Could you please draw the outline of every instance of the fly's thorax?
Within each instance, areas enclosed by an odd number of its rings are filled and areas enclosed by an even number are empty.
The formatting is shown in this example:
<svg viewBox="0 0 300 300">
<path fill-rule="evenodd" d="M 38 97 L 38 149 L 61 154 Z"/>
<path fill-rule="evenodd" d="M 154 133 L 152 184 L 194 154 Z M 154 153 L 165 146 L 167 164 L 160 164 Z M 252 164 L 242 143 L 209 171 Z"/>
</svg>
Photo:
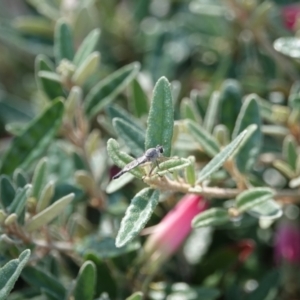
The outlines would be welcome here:
<svg viewBox="0 0 300 300">
<path fill-rule="evenodd" d="M 160 152 L 155 148 L 150 148 L 145 152 L 145 156 L 146 156 L 148 161 L 154 161 L 160 156 Z"/>
</svg>

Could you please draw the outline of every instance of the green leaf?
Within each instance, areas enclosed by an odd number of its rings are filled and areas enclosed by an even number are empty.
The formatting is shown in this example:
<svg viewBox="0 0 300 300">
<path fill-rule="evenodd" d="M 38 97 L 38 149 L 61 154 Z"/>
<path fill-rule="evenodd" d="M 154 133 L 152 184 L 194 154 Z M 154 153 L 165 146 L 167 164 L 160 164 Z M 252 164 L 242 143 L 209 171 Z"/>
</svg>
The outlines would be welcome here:
<svg viewBox="0 0 300 300">
<path fill-rule="evenodd" d="M 189 119 L 197 123 L 202 123 L 202 121 L 201 117 L 198 112 L 193 102 L 190 98 L 183 98 L 180 105 L 180 115 L 182 119 Z"/>
<path fill-rule="evenodd" d="M 134 293 L 130 296 L 125 299 L 126 300 L 142 300 L 143 298 L 143 293 L 141 292 L 136 292 Z"/>
<path fill-rule="evenodd" d="M 112 121 L 114 118 L 118 118 L 123 119 L 129 123 L 133 126 L 140 130 L 140 131 L 145 132 L 144 126 L 141 123 L 139 119 L 135 118 L 132 114 L 128 113 L 128 111 L 124 109 L 120 106 L 116 104 L 112 104 L 111 106 L 110 104 L 106 110 L 106 111 Z"/>
<path fill-rule="evenodd" d="M 224 146 L 228 145 L 230 140 L 229 137 L 229 133 L 228 129 L 225 125 L 221 124 L 219 124 L 214 127 L 213 135 L 218 143 L 220 144 L 218 145 Z"/>
<path fill-rule="evenodd" d="M 34 216 L 33 218 L 29 220 L 25 226 L 26 230 L 29 232 L 36 230 L 43 226 L 47 224 L 60 214 L 62 213 L 62 212 L 65 208 L 74 198 L 75 194 L 72 193 L 68 195 L 61 198 L 55 202 L 53 204 Z"/>
<path fill-rule="evenodd" d="M 275 200 L 271 199 L 259 204 L 247 211 L 249 214 L 259 219 L 261 219 L 265 220 L 265 219 L 269 220 L 273 220 L 281 217 L 283 212 L 280 205 L 275 201 Z"/>
<path fill-rule="evenodd" d="M 273 43 L 275 49 L 279 52 L 293 58 L 300 58 L 300 39 L 296 37 L 282 37 L 275 40 L 274 45 Z"/>
<path fill-rule="evenodd" d="M 42 90 L 48 97 L 51 100 L 64 95 L 63 89 L 60 83 L 56 81 L 51 80 L 48 78 L 46 78 L 39 76 L 40 72 L 45 71 L 50 72 L 54 72 L 55 69 L 52 63 L 46 56 L 42 55 L 38 55 L 36 58 L 35 63 L 35 71 L 37 84 L 40 90 Z"/>
<path fill-rule="evenodd" d="M 289 164 L 284 161 L 277 159 L 273 162 L 273 166 L 278 170 L 285 176 L 290 179 L 294 178 L 296 174 Z"/>
<path fill-rule="evenodd" d="M 56 24 L 54 38 L 54 54 L 56 61 L 57 65 L 63 59 L 68 59 L 66 60 L 72 61 L 74 56 L 74 49 L 72 31 L 70 27 L 65 21 L 61 20 L 59 20 Z"/>
<path fill-rule="evenodd" d="M 99 295 L 104 292 L 109 295 L 109 299 L 117 299 L 118 297 L 118 283 L 115 278 L 111 271 L 111 269 L 108 265 L 108 261 L 106 260 L 99 259 L 95 254 L 87 254 L 84 258 L 94 262 L 96 266 L 97 270 L 97 275 L 99 283 L 100 284 L 96 284 L 96 295 Z M 101 278 L 101 283 L 100 281 Z"/>
<path fill-rule="evenodd" d="M 262 141 L 261 124 L 261 120 L 259 107 L 256 94 L 251 95 L 247 96 L 243 104 L 232 135 L 234 139 L 240 132 L 241 132 L 249 126 L 253 124 L 257 124 L 257 128 L 244 144 L 242 145 L 240 150 L 236 157 L 236 163 L 238 168 L 240 172 L 245 173 L 250 170 L 253 166 L 260 151 Z"/>
<path fill-rule="evenodd" d="M 103 238 L 97 234 L 91 234 L 83 239 L 80 243 L 76 248 L 76 250 L 80 255 L 85 256 L 92 254 L 96 255 L 99 258 L 104 259 L 124 256 L 127 253 L 140 249 L 141 245 L 139 242 L 135 241 L 129 243 L 122 247 L 117 248 L 115 244 L 115 239 L 108 237 Z"/>
<path fill-rule="evenodd" d="M 40 196 L 39 198 L 38 196 L 38 200 L 36 208 L 36 212 L 40 212 L 46 208 L 49 204 L 54 194 L 54 191 L 55 185 L 53 181 L 50 181 L 45 185 L 41 191 Z"/>
<path fill-rule="evenodd" d="M 46 179 L 47 165 L 47 158 L 44 158 L 40 160 L 36 167 L 34 171 L 32 182 L 32 197 L 38 198 L 44 185 Z"/>
<path fill-rule="evenodd" d="M 36 9 L 40 14 L 45 16 L 50 19 L 50 20 L 55 21 L 59 18 L 60 14 L 61 14 L 58 8 L 58 7 L 55 6 L 55 2 L 50 1 L 32 0 L 28 0 L 28 1 L 32 6 L 36 8 Z"/>
<path fill-rule="evenodd" d="M 129 123 L 123 119 L 118 118 L 114 118 L 113 121 L 113 126 L 117 133 L 119 138 L 121 138 L 128 147 L 129 148 L 131 153 L 135 155 L 137 157 L 141 156 L 144 152 L 145 136 L 144 132 L 133 126 Z"/>
<path fill-rule="evenodd" d="M 65 299 L 66 291 L 64 287 L 58 278 L 56 278 L 51 274 L 43 270 L 36 266 L 35 267 L 27 266 L 23 271 L 21 275 L 21 276 L 30 286 L 38 287 L 42 292 L 43 290 L 49 293 L 54 298 L 52 299 L 58 300 Z"/>
<path fill-rule="evenodd" d="M 15 197 L 16 192 L 14 186 L 9 177 L 5 175 L 1 175 L 0 180 L 0 198 L 2 206 L 6 209 L 12 202 Z"/>
<path fill-rule="evenodd" d="M 270 188 L 266 188 L 262 187 L 263 188 L 253 188 L 249 190 L 247 190 L 239 194 L 236 199 L 236 207 L 240 212 L 244 212 L 250 209 L 251 209 L 257 205 L 261 204 L 273 198 L 274 194 L 274 193 Z"/>
<path fill-rule="evenodd" d="M 190 165 L 190 161 L 189 159 L 179 158 L 171 158 L 159 164 L 159 168 L 156 167 L 153 171 L 153 174 L 157 173 L 157 176 L 161 176 L 171 172 L 178 171 L 184 169 Z"/>
<path fill-rule="evenodd" d="M 247 134 L 247 130 L 245 130 L 219 153 L 199 172 L 197 182 L 195 183 L 199 183 L 201 182 L 207 178 L 214 172 L 221 167 L 226 160 L 234 153 L 237 148 L 241 143 L 243 141 Z"/>
<path fill-rule="evenodd" d="M 283 143 L 283 156 L 288 163 L 291 168 L 296 172 L 298 154 L 297 145 L 295 138 L 291 135 L 290 134 L 286 136 Z"/>
<path fill-rule="evenodd" d="M 126 153 L 121 151 L 120 152 L 119 146 L 116 140 L 112 139 L 109 139 L 107 143 L 107 148 L 108 154 L 113 161 L 118 167 L 122 168 L 129 163 L 135 159 L 133 158 Z M 141 172 L 140 168 L 136 168 L 130 171 L 128 171 L 136 177 L 141 178 L 143 177 L 143 173 Z"/>
<path fill-rule="evenodd" d="M 118 70 L 104 79 L 91 89 L 87 95 L 84 102 L 85 111 L 87 115 L 90 119 L 96 115 L 107 105 L 114 100 L 117 95 L 122 92 L 125 88 L 133 79 L 138 73 L 140 69 L 140 63 L 132 63 Z"/>
<path fill-rule="evenodd" d="M 236 80 L 232 79 L 228 79 L 223 82 L 220 92 L 220 97 L 219 101 L 220 107 L 220 123 L 225 125 L 228 129 L 230 133 L 232 133 L 235 125 L 236 120 L 239 114 L 240 110 L 242 106 L 242 91 L 240 83 Z"/>
<path fill-rule="evenodd" d="M 72 80 L 76 85 L 81 86 L 88 80 L 90 76 L 91 76 L 96 72 L 99 65 L 100 59 L 100 53 L 98 52 L 92 52 L 86 59 L 76 70 L 73 76 L 72 75 Z"/>
<path fill-rule="evenodd" d="M 202 127 L 198 125 L 194 122 L 190 120 L 186 120 L 186 124 L 188 128 L 189 132 L 195 140 L 201 147 L 205 153 L 211 157 L 213 157 L 217 155 L 220 150 L 218 143 L 214 137 L 207 131 Z"/>
<path fill-rule="evenodd" d="M 171 145 L 173 133 L 174 113 L 172 97 L 170 86 L 170 84 L 165 77 L 161 77 L 157 82 L 154 88 L 147 124 L 145 147 L 145 149 L 153 148 L 159 145 L 163 146 L 164 150 L 164 156 L 171 156 Z"/>
<path fill-rule="evenodd" d="M 148 109 L 149 111 L 148 104 L 148 98 L 137 79 L 132 80 L 131 91 L 131 96 L 129 104 L 132 110 L 138 118 L 139 117 L 149 114 L 148 113 Z"/>
<path fill-rule="evenodd" d="M 226 223 L 230 220 L 227 210 L 222 208 L 212 208 L 202 212 L 193 218 L 192 223 L 192 227 L 195 228 L 211 226 L 215 226 L 222 225 Z"/>
<path fill-rule="evenodd" d="M 213 92 L 209 101 L 207 110 L 205 116 L 203 124 L 204 129 L 209 132 L 211 133 L 212 132 L 217 121 L 217 118 L 219 110 L 220 97 L 220 93 L 215 91 L 216 92 Z"/>
<path fill-rule="evenodd" d="M 10 292 L 13 288 L 17 280 L 30 257 L 30 255 L 31 251 L 29 249 L 25 249 L 20 255 L 18 259 L 14 259 L 10 261 L 1 268 L 0 269 L 0 299 L 7 299 L 8 296 Z"/>
<path fill-rule="evenodd" d="M 294 82 L 290 90 L 290 92 L 288 100 L 288 104 L 291 109 L 295 109 L 299 111 L 300 109 L 300 82 L 299 80 Z"/>
<path fill-rule="evenodd" d="M 25 208 L 29 194 L 31 189 L 31 185 L 27 184 L 24 188 L 18 188 L 14 199 L 11 204 L 7 209 L 8 213 L 10 214 L 15 213 L 18 217 L 18 219 L 19 223 L 23 225 L 24 221 L 24 216 L 25 218 L 24 212 L 25 214 Z"/>
<path fill-rule="evenodd" d="M 20 16 L 13 18 L 12 23 L 13 27 L 24 34 L 28 34 L 34 36 L 38 36 L 43 37 L 52 38 L 53 32 L 51 21 L 50 21 L 43 17 L 39 16 L 28 15 L 26 16 Z"/>
<path fill-rule="evenodd" d="M 99 38 L 100 34 L 100 30 L 99 29 L 95 29 L 89 33 L 83 41 L 77 51 L 74 58 L 73 62 L 77 67 L 81 65 L 87 58 L 95 49 L 97 45 Z"/>
<path fill-rule="evenodd" d="M 86 261 L 81 267 L 78 276 L 77 276 L 73 294 L 75 300 L 92 300 L 94 299 L 96 279 L 96 268 L 95 264 L 91 261 Z"/>
<path fill-rule="evenodd" d="M 11 122 L 13 123 L 9 123 L 5 125 L 5 130 L 9 133 L 14 136 L 20 135 L 23 131 L 24 130 L 24 126 L 26 126 L 26 123 L 22 122 Z"/>
<path fill-rule="evenodd" d="M 188 159 L 190 162 L 190 164 L 186 167 L 185 172 L 185 176 L 186 180 L 190 185 L 194 186 L 196 181 L 195 166 L 195 157 L 193 156 L 189 156 Z"/>
<path fill-rule="evenodd" d="M 61 125 L 64 107 L 61 101 L 55 101 L 42 115 L 30 122 L 22 134 L 14 138 L 10 146 L 4 156 L 2 162 L 3 162 L 1 167 L 0 172 L 6 174 L 12 174 L 14 170 L 18 167 L 25 169 L 36 159 L 41 156 L 49 145 L 59 129 Z"/>
<path fill-rule="evenodd" d="M 37 76 L 43 79 L 47 79 L 51 81 L 55 81 L 56 82 L 61 83 L 61 78 L 57 73 L 49 71 L 39 71 L 37 75 L 39 75 Z"/>
<path fill-rule="evenodd" d="M 13 174 L 13 180 L 16 186 L 21 188 L 25 186 L 28 182 L 28 180 L 26 174 L 24 174 L 24 172 L 20 169 L 15 169 L 14 173 Z M 0 188 L 1 190 L 1 186 Z"/>
<path fill-rule="evenodd" d="M 114 180 L 110 181 L 106 188 L 106 192 L 107 194 L 111 194 L 119 190 L 130 182 L 135 178 L 132 174 L 128 173 L 123 174 L 118 180 Z"/>
<path fill-rule="evenodd" d="M 155 209 L 158 203 L 159 199 L 159 191 L 148 188 L 145 188 L 135 195 L 135 196 L 132 200 L 121 223 L 116 239 L 116 246 L 121 247 L 130 242 L 133 238 L 137 236 L 144 227 L 148 221 Z"/>
</svg>

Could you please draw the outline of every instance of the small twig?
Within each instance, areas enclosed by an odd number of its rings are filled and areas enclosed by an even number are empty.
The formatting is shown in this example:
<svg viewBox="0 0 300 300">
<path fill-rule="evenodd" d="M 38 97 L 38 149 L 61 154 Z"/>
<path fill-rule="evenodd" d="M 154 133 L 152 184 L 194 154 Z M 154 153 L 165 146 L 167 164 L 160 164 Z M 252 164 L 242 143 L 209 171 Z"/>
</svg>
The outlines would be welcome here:
<svg viewBox="0 0 300 300">
<path fill-rule="evenodd" d="M 186 193 L 191 193 L 203 195 L 203 196 L 208 198 L 225 199 L 229 199 L 237 197 L 243 190 L 237 189 L 224 188 L 214 187 L 209 187 L 197 185 L 194 187 L 186 183 L 179 182 L 171 180 L 165 176 L 163 179 L 157 178 L 145 177 L 144 182 L 155 188 L 163 190 Z M 283 190 L 274 190 L 274 198 L 278 201 L 284 203 L 291 203 L 300 202 L 300 190 L 291 190 L 287 189 Z"/>
</svg>

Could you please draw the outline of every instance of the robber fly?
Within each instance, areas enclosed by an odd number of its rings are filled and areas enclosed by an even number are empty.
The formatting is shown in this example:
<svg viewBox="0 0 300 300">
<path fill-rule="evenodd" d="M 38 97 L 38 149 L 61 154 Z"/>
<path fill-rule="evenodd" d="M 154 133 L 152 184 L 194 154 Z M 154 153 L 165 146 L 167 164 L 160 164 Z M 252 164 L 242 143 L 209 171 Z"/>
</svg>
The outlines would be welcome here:
<svg viewBox="0 0 300 300">
<path fill-rule="evenodd" d="M 113 175 L 113 179 L 117 179 L 125 173 L 144 163 L 149 162 L 153 163 L 153 165 L 148 175 L 149 176 L 150 176 L 155 166 L 159 167 L 158 166 L 157 159 L 162 156 L 162 154 L 164 151 L 162 146 L 159 145 L 154 148 L 150 148 L 140 157 L 134 160 L 128 164 L 118 173 L 114 176 Z"/>
</svg>

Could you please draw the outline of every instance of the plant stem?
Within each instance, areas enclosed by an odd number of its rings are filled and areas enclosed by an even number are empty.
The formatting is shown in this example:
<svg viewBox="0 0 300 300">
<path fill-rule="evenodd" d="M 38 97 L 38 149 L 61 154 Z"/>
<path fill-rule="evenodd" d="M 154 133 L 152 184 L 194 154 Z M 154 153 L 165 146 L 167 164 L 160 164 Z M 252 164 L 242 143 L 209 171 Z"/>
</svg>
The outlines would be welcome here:
<svg viewBox="0 0 300 300">
<path fill-rule="evenodd" d="M 227 188 L 211 187 L 203 186 L 199 185 L 193 186 L 187 183 L 179 182 L 172 180 L 166 177 L 160 178 L 152 178 L 146 177 L 143 181 L 151 186 L 151 187 L 160 189 L 161 190 L 166 190 L 175 192 L 190 193 L 198 194 L 202 195 L 207 198 L 228 199 L 234 198 L 240 194 L 243 190 L 232 188 L 233 189 Z M 283 190 L 278 190 L 274 189 L 274 199 L 280 202 L 285 203 L 295 203 L 300 202 L 300 190 L 291 190 L 287 189 Z"/>
</svg>

